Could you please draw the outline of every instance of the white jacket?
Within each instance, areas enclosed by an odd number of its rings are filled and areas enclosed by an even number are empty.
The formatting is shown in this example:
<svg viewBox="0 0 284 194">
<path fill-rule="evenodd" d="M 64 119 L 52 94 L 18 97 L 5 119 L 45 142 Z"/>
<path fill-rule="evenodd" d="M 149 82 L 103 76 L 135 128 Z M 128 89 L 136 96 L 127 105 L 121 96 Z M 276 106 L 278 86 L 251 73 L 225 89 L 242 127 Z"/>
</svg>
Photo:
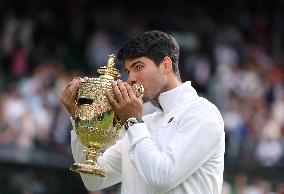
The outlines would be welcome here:
<svg viewBox="0 0 284 194">
<path fill-rule="evenodd" d="M 105 151 L 103 156 L 99 157 L 98 162 L 105 168 L 107 175 L 105 178 L 81 174 L 82 179 L 87 189 L 92 190 L 98 190 L 112 185 L 122 181 L 121 194 L 131 194 L 135 193 L 144 194 L 154 194 L 158 193 L 169 194 L 220 194 L 222 188 L 224 164 L 225 140 L 224 126 L 222 118 L 217 108 L 211 103 L 205 99 L 198 96 L 196 92 L 189 82 L 186 82 L 176 88 L 159 95 L 159 101 L 163 110 L 159 110 L 143 117 L 144 123 L 139 123 L 129 128 L 126 134 L 114 145 Z M 85 156 L 82 151 L 84 148 L 77 138 L 74 130 L 72 130 L 71 141 L 72 153 L 76 162 L 81 162 L 85 160 Z"/>
</svg>

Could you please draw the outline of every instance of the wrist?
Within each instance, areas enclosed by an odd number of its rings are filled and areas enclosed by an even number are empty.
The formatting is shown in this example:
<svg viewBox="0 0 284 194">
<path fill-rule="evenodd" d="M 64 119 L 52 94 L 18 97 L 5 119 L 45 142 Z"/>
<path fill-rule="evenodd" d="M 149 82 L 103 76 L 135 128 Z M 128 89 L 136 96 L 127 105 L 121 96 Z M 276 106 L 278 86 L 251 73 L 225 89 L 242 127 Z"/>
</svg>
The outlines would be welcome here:
<svg viewBox="0 0 284 194">
<path fill-rule="evenodd" d="M 137 118 L 131 117 L 129 118 L 128 118 L 124 125 L 126 131 L 127 129 L 128 131 L 129 127 L 130 127 L 136 124 L 140 123 L 144 123 L 145 122 L 141 119 L 143 118 Z"/>
</svg>

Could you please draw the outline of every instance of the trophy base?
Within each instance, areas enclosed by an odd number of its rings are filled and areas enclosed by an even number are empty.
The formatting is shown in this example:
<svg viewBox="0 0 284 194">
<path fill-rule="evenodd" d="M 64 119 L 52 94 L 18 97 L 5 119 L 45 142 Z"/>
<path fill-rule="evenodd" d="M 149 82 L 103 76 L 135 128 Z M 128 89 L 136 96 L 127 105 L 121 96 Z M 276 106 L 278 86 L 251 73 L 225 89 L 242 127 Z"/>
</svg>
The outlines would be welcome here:
<svg viewBox="0 0 284 194">
<path fill-rule="evenodd" d="M 96 175 L 101 177 L 105 177 L 106 175 L 104 170 L 99 165 L 95 164 L 94 165 L 88 164 L 84 164 L 76 163 L 71 166 L 70 170 L 75 172 L 80 173 L 91 175 Z"/>
</svg>

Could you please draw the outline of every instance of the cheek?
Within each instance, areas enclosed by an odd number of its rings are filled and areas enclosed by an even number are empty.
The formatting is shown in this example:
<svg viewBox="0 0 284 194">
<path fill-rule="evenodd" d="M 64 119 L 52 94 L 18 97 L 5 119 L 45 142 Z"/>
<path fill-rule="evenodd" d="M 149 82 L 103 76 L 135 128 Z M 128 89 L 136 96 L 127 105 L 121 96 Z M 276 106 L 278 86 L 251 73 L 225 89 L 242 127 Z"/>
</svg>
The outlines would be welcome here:
<svg viewBox="0 0 284 194">
<path fill-rule="evenodd" d="M 151 76 L 148 76 L 147 79 L 144 80 L 144 83 L 141 84 L 145 87 L 145 92 L 144 94 L 145 98 L 153 98 L 157 96 L 161 91 L 162 85 L 163 85 L 163 81 L 159 75 L 155 75 Z"/>
<path fill-rule="evenodd" d="M 148 69 L 144 71 L 143 70 L 136 74 L 136 81 L 144 86 L 144 96 L 143 100 L 150 100 L 157 96 L 160 93 L 164 83 L 163 76 L 163 74 L 159 71 L 161 70 L 154 68 L 156 69 Z"/>
<path fill-rule="evenodd" d="M 152 97 L 153 93 L 153 88 L 154 90 L 153 86 L 156 84 L 152 83 L 153 79 L 152 81 L 151 76 L 148 75 L 147 77 L 142 79 L 142 78 L 137 82 L 141 84 L 142 84 L 144 88 L 144 92 L 143 99 L 144 103 L 145 101 L 149 101 Z"/>
</svg>

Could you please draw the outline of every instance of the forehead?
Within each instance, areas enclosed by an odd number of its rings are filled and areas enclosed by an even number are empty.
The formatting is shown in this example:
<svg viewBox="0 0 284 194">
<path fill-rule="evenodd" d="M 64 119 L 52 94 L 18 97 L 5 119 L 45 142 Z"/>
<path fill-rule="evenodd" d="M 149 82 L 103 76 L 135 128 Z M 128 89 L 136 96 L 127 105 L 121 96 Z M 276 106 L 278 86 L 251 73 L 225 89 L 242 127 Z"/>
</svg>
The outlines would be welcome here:
<svg viewBox="0 0 284 194">
<path fill-rule="evenodd" d="M 125 69 L 131 69 L 134 65 L 139 63 L 140 64 L 148 65 L 152 65 L 156 66 L 155 65 L 154 61 L 147 57 L 141 56 L 143 57 L 133 58 L 129 58 L 124 61 L 124 65 Z"/>
</svg>

